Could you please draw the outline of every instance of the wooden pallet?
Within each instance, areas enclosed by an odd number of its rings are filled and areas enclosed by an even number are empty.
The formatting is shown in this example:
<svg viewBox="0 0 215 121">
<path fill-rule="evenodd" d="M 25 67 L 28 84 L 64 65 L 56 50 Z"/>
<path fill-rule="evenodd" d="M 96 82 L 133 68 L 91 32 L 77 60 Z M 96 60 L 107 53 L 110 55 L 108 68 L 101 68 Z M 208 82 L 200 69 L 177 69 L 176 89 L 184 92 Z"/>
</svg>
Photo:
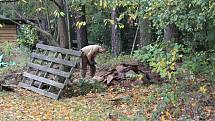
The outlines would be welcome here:
<svg viewBox="0 0 215 121">
<path fill-rule="evenodd" d="M 71 79 L 72 73 L 76 64 L 80 60 L 81 52 L 79 51 L 71 50 L 58 47 L 50 46 L 41 44 L 37 44 L 36 47 L 37 48 L 35 52 L 33 52 L 31 56 L 31 60 L 28 64 L 28 71 L 23 73 L 23 79 L 19 84 L 20 87 L 30 90 L 35 92 L 49 97 L 55 99 L 59 99 L 60 95 L 61 95 L 62 91 L 70 79 Z"/>
</svg>

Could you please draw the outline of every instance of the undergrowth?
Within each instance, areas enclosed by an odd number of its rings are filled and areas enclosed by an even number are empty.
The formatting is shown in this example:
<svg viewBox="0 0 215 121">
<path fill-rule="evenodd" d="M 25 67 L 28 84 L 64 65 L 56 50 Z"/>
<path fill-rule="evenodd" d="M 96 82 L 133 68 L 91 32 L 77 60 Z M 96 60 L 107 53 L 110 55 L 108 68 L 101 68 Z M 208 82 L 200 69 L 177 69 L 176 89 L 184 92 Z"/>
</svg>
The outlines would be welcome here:
<svg viewBox="0 0 215 121">
<path fill-rule="evenodd" d="M 135 60 L 133 56 L 122 54 L 116 57 L 114 57 L 109 53 L 105 53 L 107 54 L 102 54 L 98 55 L 96 59 L 98 67 L 102 69 L 108 69 L 112 68 L 117 65 L 119 64 L 128 62 L 129 63 L 133 62 Z"/>
<path fill-rule="evenodd" d="M 14 71 L 19 70 L 26 66 L 26 64 L 29 60 L 30 50 L 28 48 L 24 47 L 20 47 L 12 43 L 6 42 L 4 43 L 0 46 L 0 53 L 5 56 L 3 56 L 3 61 L 6 63 L 10 63 L 6 65 L 9 65 L 5 67 L 1 67 L 0 70 L 0 74 L 3 74 Z M 9 64 L 12 63 L 14 64 Z"/>
</svg>

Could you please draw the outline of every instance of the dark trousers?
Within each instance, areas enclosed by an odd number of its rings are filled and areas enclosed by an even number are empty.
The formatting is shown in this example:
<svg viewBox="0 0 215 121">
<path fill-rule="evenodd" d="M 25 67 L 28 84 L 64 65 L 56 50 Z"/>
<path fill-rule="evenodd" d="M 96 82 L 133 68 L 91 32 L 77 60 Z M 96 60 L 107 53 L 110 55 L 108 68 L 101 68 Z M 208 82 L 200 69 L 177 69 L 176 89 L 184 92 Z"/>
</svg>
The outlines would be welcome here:
<svg viewBox="0 0 215 121">
<path fill-rule="evenodd" d="M 83 79 L 86 75 L 87 71 L 87 67 L 89 64 L 90 68 L 90 76 L 93 77 L 94 76 L 96 71 L 96 67 L 95 64 L 90 64 L 90 63 L 86 55 L 82 54 L 81 65 L 80 64 L 81 68 L 81 75 Z M 95 62 L 95 60 L 91 60 L 94 62 Z"/>
</svg>

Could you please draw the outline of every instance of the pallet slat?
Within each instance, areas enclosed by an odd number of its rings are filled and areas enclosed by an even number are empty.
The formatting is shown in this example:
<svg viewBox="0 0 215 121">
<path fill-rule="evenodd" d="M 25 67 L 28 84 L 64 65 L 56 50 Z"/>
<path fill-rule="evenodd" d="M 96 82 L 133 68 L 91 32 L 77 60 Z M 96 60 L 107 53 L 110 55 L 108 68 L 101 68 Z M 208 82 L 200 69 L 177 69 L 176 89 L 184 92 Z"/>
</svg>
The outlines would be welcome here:
<svg viewBox="0 0 215 121">
<path fill-rule="evenodd" d="M 59 52 L 63 54 L 67 54 L 80 57 L 81 56 L 81 52 L 79 51 L 71 50 L 63 48 L 52 46 L 45 45 L 41 44 L 37 44 L 36 47 L 42 49 L 51 51 L 55 52 Z"/>
<path fill-rule="evenodd" d="M 33 91 L 42 95 L 44 95 L 51 98 L 56 99 L 60 98 L 59 97 L 58 95 L 53 93 L 49 92 L 46 91 L 32 86 L 21 82 L 19 82 L 19 86 L 29 90 Z"/>
<path fill-rule="evenodd" d="M 37 69 L 41 71 L 47 72 L 53 74 L 64 77 L 69 78 L 71 74 L 69 72 L 59 71 L 61 70 L 51 68 L 37 64 L 32 63 L 28 63 L 28 66 L 32 68 Z"/>
<path fill-rule="evenodd" d="M 28 73 L 24 72 L 23 76 L 37 81 L 51 85 L 59 88 L 63 89 L 64 85 L 64 84 L 56 82 L 52 80 L 47 79 L 43 77 L 38 76 Z"/>
<path fill-rule="evenodd" d="M 75 67 L 76 63 L 69 61 L 58 58 L 54 58 L 46 56 L 40 54 L 32 53 L 31 57 L 32 55 L 32 57 L 37 59 L 44 60 L 56 63 L 65 65 Z"/>
<path fill-rule="evenodd" d="M 6 30 L 8 29 L 1 29 L 0 27 L 0 33 L 3 34 L 16 34 L 16 32 L 17 34 L 16 29 L 12 29 Z"/>
</svg>

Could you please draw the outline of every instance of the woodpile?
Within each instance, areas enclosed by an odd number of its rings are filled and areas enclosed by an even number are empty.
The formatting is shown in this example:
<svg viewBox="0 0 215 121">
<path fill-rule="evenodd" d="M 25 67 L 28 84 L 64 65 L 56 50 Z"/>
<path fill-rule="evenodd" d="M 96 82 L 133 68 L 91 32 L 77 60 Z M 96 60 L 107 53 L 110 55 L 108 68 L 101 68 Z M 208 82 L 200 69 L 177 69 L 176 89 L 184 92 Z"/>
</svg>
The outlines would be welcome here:
<svg viewBox="0 0 215 121">
<path fill-rule="evenodd" d="M 18 81 L 19 80 L 21 80 L 22 74 L 23 73 L 13 73 L 5 75 L 0 75 L 0 91 L 4 89 L 9 90 L 10 90 L 15 87 L 17 87 Z"/>
<path fill-rule="evenodd" d="M 142 84 L 156 82 L 160 82 L 164 80 L 163 78 L 160 78 L 159 74 L 157 74 L 151 71 L 151 69 L 146 66 L 141 64 L 142 63 L 134 62 L 132 63 L 123 63 L 119 65 L 118 65 L 114 68 L 107 71 L 103 71 L 99 72 L 98 73 L 94 78 L 95 79 L 105 83 L 105 84 L 110 85 L 116 85 L 129 86 L 133 84 L 135 85 L 138 84 Z"/>
</svg>

